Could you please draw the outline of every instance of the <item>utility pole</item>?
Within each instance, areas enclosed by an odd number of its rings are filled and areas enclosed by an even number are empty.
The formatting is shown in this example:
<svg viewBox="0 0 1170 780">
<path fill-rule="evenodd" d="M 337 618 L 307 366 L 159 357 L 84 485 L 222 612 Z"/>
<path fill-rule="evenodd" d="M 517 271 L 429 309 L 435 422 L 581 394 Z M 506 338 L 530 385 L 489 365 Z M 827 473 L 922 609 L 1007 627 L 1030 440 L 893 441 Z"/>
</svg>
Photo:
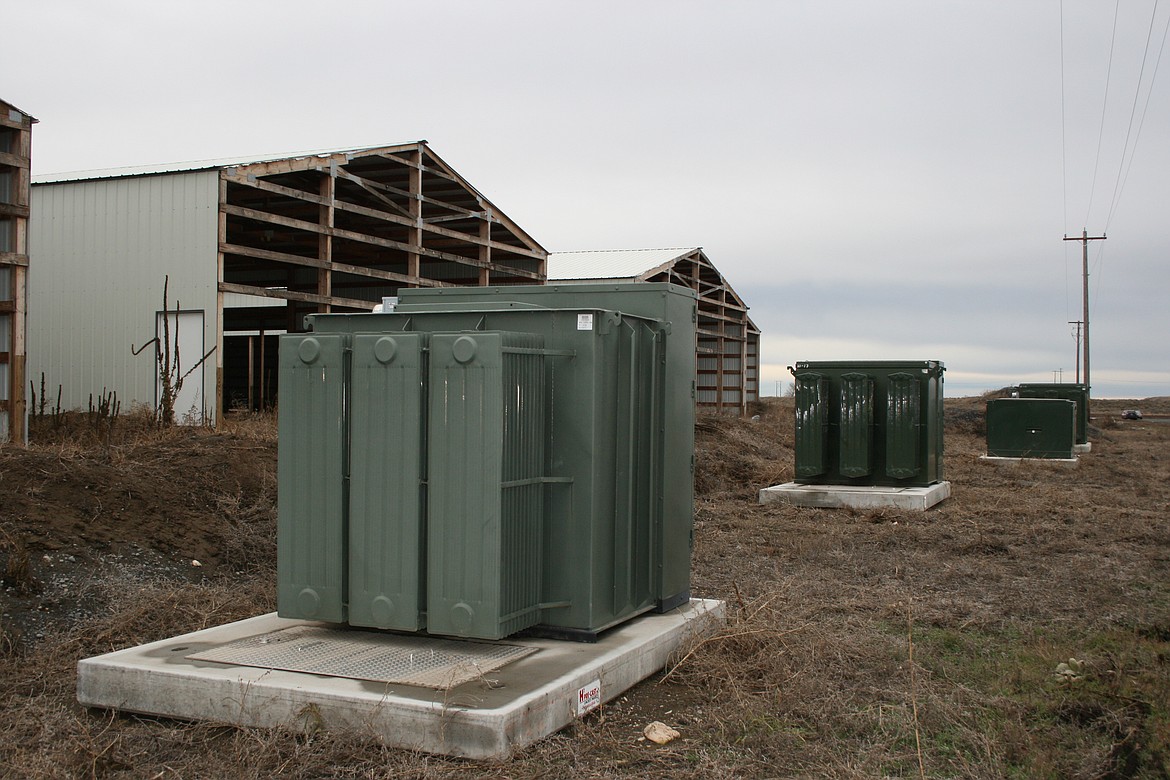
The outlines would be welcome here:
<svg viewBox="0 0 1170 780">
<path fill-rule="evenodd" d="M 1086 387 L 1087 395 L 1091 395 L 1090 374 L 1089 304 L 1088 265 L 1088 242 L 1094 240 L 1104 240 L 1108 237 L 1104 235 L 1093 237 L 1088 236 L 1087 229 L 1083 229 L 1082 237 L 1069 237 L 1065 235 L 1063 241 L 1081 241 L 1083 246 L 1082 261 L 1082 296 L 1083 310 L 1082 317 L 1083 327 L 1084 383 Z"/>
<path fill-rule="evenodd" d="M 1081 380 L 1080 375 L 1080 362 L 1081 356 L 1080 352 L 1081 346 L 1081 331 L 1082 321 L 1069 321 L 1069 324 L 1076 326 L 1073 335 L 1075 342 L 1076 383 L 1080 384 Z"/>
</svg>

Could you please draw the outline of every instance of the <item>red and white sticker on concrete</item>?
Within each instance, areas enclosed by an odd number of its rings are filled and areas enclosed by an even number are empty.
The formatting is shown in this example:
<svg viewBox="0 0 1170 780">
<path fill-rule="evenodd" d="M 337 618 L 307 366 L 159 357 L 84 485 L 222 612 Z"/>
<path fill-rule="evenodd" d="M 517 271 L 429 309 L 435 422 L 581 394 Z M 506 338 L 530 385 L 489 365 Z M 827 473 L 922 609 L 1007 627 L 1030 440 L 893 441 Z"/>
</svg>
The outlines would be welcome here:
<svg viewBox="0 0 1170 780">
<path fill-rule="evenodd" d="M 577 695 L 577 716 L 579 717 L 599 707 L 601 703 L 601 684 L 599 678 L 579 689 Z"/>
</svg>

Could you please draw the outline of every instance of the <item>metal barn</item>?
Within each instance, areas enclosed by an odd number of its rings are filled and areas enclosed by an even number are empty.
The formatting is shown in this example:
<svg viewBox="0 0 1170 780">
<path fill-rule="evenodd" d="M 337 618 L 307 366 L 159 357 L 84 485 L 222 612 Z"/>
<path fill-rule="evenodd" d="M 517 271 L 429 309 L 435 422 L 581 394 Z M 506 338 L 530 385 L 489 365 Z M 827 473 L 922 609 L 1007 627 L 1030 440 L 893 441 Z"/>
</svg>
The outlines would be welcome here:
<svg viewBox="0 0 1170 780">
<path fill-rule="evenodd" d="M 28 221 L 30 213 L 30 197 L 31 129 L 37 119 L 0 99 L 0 442 L 14 441 L 23 443 L 26 439 L 26 333 L 28 254 Z"/>
<path fill-rule="evenodd" d="M 544 283 L 547 251 L 421 141 L 409 144 L 261 159 L 229 160 L 39 176 L 33 178 L 30 235 L 37 266 L 29 326 L 30 377 L 44 374 L 54 396 L 60 385 L 63 408 L 83 407 L 101 392 L 116 389 L 124 409 L 138 402 L 154 407 L 159 393 L 155 349 L 166 332 L 178 359 L 177 375 L 187 375 L 175 406 L 180 417 L 214 421 L 220 408 L 261 408 L 275 398 L 276 336 L 301 329 L 304 313 L 366 310 L 403 287 Z"/>
<path fill-rule="evenodd" d="M 744 414 L 748 403 L 759 399 L 760 332 L 747 313 L 749 308 L 699 247 L 655 249 L 561 252 L 551 253 L 548 258 L 548 283 L 609 282 L 667 282 L 692 289 L 698 294 L 696 402 L 698 406 L 738 414 Z"/>
</svg>

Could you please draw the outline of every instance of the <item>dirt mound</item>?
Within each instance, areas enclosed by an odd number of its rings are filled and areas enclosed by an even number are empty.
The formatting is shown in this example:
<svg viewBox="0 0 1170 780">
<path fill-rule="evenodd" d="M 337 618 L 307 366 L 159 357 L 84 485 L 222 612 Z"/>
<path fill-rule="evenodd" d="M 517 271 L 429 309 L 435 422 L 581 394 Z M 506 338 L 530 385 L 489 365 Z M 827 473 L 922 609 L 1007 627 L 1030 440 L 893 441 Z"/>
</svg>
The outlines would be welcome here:
<svg viewBox="0 0 1170 780">
<path fill-rule="evenodd" d="M 33 447 L 26 451 L 9 447 L 0 449 L 0 492 L 5 496 L 4 519 L 10 542 L 18 542 L 31 551 L 67 551 L 77 556 L 121 551 L 134 546 L 215 566 L 229 556 L 226 539 L 240 523 L 252 522 L 258 514 L 271 518 L 275 487 L 275 431 L 253 426 L 245 433 L 215 434 L 205 430 L 181 428 L 135 435 L 131 443 L 87 447 L 67 442 Z"/>
<path fill-rule="evenodd" d="M 695 491 L 697 496 L 704 497 L 728 493 L 754 497 L 759 489 L 787 481 L 792 478 L 793 451 L 792 419 L 793 399 L 767 399 L 752 405 L 748 416 L 742 418 L 728 415 L 700 414 L 696 420 L 695 435 L 696 440 Z"/>
</svg>

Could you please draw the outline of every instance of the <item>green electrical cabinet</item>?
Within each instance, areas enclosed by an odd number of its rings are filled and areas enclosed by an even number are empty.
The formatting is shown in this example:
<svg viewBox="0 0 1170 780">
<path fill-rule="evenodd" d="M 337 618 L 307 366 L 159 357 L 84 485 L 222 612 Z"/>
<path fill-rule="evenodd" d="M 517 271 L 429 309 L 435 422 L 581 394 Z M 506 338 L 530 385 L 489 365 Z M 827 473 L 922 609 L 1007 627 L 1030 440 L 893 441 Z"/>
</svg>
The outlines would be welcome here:
<svg viewBox="0 0 1170 780">
<path fill-rule="evenodd" d="M 1020 398 L 1040 398 L 1070 400 L 1077 404 L 1076 415 L 1076 443 L 1083 445 L 1088 443 L 1089 399 L 1089 389 L 1087 385 L 1076 383 L 1025 383 L 1018 385 L 1017 390 Z"/>
<path fill-rule="evenodd" d="M 798 363 L 791 369 L 795 382 L 795 482 L 805 484 L 824 484 L 919 487 L 932 485 L 943 480 L 943 364 L 937 361 L 820 361 Z"/>
<path fill-rule="evenodd" d="M 690 599 L 696 295 L 672 284 L 401 290 L 400 304 L 393 313 L 309 316 L 312 333 L 282 337 L 281 359 L 293 361 L 307 340 L 335 342 L 342 370 L 281 379 L 281 452 L 295 448 L 281 472 L 280 538 L 332 534 L 329 552 L 309 543 L 279 551 L 280 615 L 456 636 L 496 638 L 524 628 L 584 639 L 648 610 L 669 610 Z M 328 458 L 306 459 L 298 451 L 314 442 L 320 418 L 340 421 L 332 452 L 343 452 L 344 469 Z M 322 569 L 317 560 L 327 561 L 335 609 L 309 614 L 308 577 L 301 571 Z M 326 517 L 293 498 L 293 489 L 338 497 Z M 300 396 L 318 390 L 315 381 L 333 393 L 309 406 Z M 328 518 L 329 532 L 316 528 Z"/>
<path fill-rule="evenodd" d="M 1076 434 L 1077 403 L 1071 400 L 1048 398 L 1003 398 L 987 401 L 986 413 L 987 447 L 989 456 L 996 457 L 1051 459 L 1073 459 Z"/>
</svg>

